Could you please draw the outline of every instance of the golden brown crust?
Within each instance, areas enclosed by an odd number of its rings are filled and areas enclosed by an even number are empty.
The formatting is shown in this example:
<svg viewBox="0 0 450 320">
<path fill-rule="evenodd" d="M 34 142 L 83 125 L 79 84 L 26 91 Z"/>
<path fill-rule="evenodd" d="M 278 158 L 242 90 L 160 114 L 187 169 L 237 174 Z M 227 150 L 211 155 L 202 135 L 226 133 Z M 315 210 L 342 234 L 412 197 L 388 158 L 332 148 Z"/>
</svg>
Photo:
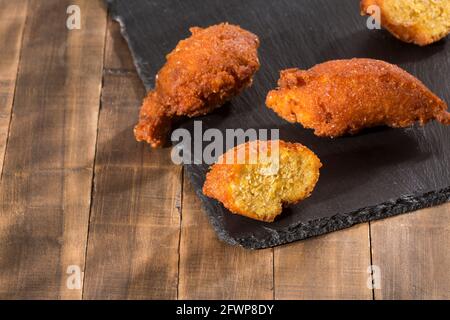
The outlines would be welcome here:
<svg viewBox="0 0 450 320">
<path fill-rule="evenodd" d="M 436 96 L 417 79 L 398 67 L 379 60 L 367 59 L 352 59 L 348 60 L 336 60 L 317 65 L 307 71 L 292 69 L 282 71 L 278 88 L 268 93 L 266 104 L 283 118 L 291 122 L 300 122 L 304 127 L 314 129 L 317 136 L 337 137 L 349 133 L 354 134 L 364 128 L 385 125 L 393 127 L 408 127 L 418 122 L 422 125 L 431 120 L 436 119 L 447 125 L 450 117 L 447 111 L 447 105 Z"/>
<path fill-rule="evenodd" d="M 185 40 L 180 41 L 176 48 L 167 57 L 167 62 L 159 72 L 157 77 L 155 90 L 150 91 L 141 108 L 139 123 L 135 128 L 135 135 L 138 141 L 146 141 L 155 147 L 161 146 L 170 130 L 171 119 L 180 116 L 187 116 L 192 117 L 206 114 L 226 102 L 245 88 L 251 85 L 253 75 L 259 68 L 259 62 L 257 52 L 259 41 L 257 36 L 237 26 L 224 23 L 203 29 L 197 27 L 191 28 L 192 36 Z"/>
<path fill-rule="evenodd" d="M 447 28 L 441 32 L 436 34 L 432 33 L 419 24 L 415 24 L 410 21 L 401 22 L 395 17 L 395 13 L 390 12 L 386 4 L 386 0 L 361 0 L 360 6 L 361 10 L 361 15 L 369 15 L 368 8 L 373 5 L 378 6 L 381 10 L 381 25 L 397 38 L 408 43 L 414 43 L 421 46 L 425 46 L 435 42 L 447 36 L 450 32 L 450 24 L 448 24 Z M 436 21 L 431 21 L 432 23 Z"/>
<path fill-rule="evenodd" d="M 258 190 L 247 190 L 248 187 L 242 184 L 243 177 L 248 170 L 248 163 L 252 155 L 258 155 L 268 149 L 270 154 L 271 148 L 271 144 L 258 141 L 254 141 L 237 146 L 237 147 L 230 150 L 220 157 L 217 163 L 213 165 L 209 173 L 207 174 L 205 183 L 203 187 L 203 193 L 207 196 L 218 200 L 228 209 L 233 213 L 241 215 L 257 220 L 268 222 L 273 222 L 277 216 L 281 214 L 283 205 L 294 204 L 310 196 L 319 178 L 319 170 L 322 165 L 318 157 L 310 150 L 304 146 L 298 143 L 290 143 L 282 141 L 278 141 L 278 146 L 280 154 L 288 152 L 293 152 L 303 158 L 304 163 L 307 173 L 301 171 L 302 168 L 297 168 L 297 172 L 291 170 L 292 175 L 310 175 L 310 177 L 304 181 L 304 191 L 299 193 L 294 199 L 283 198 L 280 194 L 275 200 L 275 210 L 269 210 L 263 214 L 258 214 L 254 211 L 248 209 L 255 203 L 244 206 L 238 201 L 237 197 L 236 188 L 242 188 L 237 193 L 245 193 L 245 192 L 257 194 Z M 230 158 L 236 160 L 240 151 L 245 150 L 245 154 L 247 161 L 245 164 L 229 163 L 224 159 Z M 270 197 L 268 191 L 263 189 L 264 194 L 263 197 Z M 250 197 L 250 202 L 257 201 L 258 197 Z M 280 167 L 284 165 L 283 160 L 281 160 Z M 282 184 L 286 181 L 281 181 Z"/>
<path fill-rule="evenodd" d="M 209 173 L 207 174 L 205 183 L 203 187 L 203 192 L 206 196 L 217 199 L 224 204 L 224 206 L 234 213 L 238 213 L 240 210 L 238 206 L 232 201 L 232 192 L 230 184 L 224 184 L 224 182 L 228 182 L 235 181 L 237 178 L 240 170 L 240 166 L 236 165 L 216 164 L 211 169 Z"/>
</svg>

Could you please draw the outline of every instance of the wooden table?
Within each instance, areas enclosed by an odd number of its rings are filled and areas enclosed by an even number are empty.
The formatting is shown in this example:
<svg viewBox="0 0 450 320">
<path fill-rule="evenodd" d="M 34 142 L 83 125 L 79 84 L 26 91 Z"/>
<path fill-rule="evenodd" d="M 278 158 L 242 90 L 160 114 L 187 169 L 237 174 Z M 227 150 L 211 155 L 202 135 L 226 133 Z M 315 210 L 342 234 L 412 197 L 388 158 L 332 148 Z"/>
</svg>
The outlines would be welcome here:
<svg viewBox="0 0 450 320">
<path fill-rule="evenodd" d="M 0 298 L 12 299 L 35 298 L 58 299 L 358 299 L 398 299 L 450 298 L 450 204 L 382 221 L 363 224 L 347 230 L 273 249 L 250 251 L 226 245 L 217 239 L 181 168 L 170 162 L 170 149 L 152 150 L 146 145 L 135 142 L 132 131 L 145 91 L 136 73 L 127 47 L 120 34 L 118 25 L 109 19 L 101 0 L 0 0 L 0 168 L 1 172 L 0 201 Z M 68 30 L 66 9 L 72 3 L 81 7 L 81 30 Z M 373 277 L 375 288 L 368 285 Z"/>
</svg>

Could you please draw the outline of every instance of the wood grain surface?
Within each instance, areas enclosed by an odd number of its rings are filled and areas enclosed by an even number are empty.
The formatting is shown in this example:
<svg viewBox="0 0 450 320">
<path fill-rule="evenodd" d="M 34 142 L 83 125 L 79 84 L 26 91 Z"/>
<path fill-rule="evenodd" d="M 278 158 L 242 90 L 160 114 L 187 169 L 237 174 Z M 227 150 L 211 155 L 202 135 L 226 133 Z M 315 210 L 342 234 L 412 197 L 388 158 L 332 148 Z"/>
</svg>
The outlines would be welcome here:
<svg viewBox="0 0 450 320">
<path fill-rule="evenodd" d="M 326 235 L 313 239 L 275 248 L 275 299 L 372 299 L 373 295 L 371 287 L 366 284 L 371 277 L 367 270 L 371 264 L 370 253 L 369 224 L 362 224 L 355 227 Z"/>
<path fill-rule="evenodd" d="M 0 191 L 0 299 L 316 299 L 450 299 L 450 255 L 450 204 L 360 226 L 274 249 L 251 251 L 227 245 L 218 240 L 183 170 L 171 162 L 169 149 L 152 150 L 144 144 L 135 142 L 132 131 L 145 90 L 137 76 L 128 48 L 120 35 L 119 25 L 107 19 L 107 14 L 101 0 L 78 0 L 82 15 L 82 29 L 70 31 L 65 28 L 66 11 L 69 1 L 52 0 L 0 1 L 0 54 L 3 58 L 0 64 L 0 164 L 6 149 Z M 69 266 L 78 266 L 84 273 L 80 288 L 68 288 Z M 372 263 L 375 267 L 373 277 L 368 270 Z M 369 286 L 372 279 L 375 284 L 374 290 Z"/>
<path fill-rule="evenodd" d="M 373 260 L 373 264 L 379 267 L 380 277 L 380 289 L 375 291 L 375 299 L 450 299 L 450 277 L 449 273 L 450 259 L 450 203 L 435 208 L 422 210 L 418 212 L 387 220 L 378 221 L 373 223 L 371 229 Z"/>
<path fill-rule="evenodd" d="M 182 213 L 183 217 L 180 248 L 180 272 L 179 299 L 273 299 L 273 249 L 268 249 L 257 251 L 251 251 L 238 247 L 232 247 L 218 241 L 215 234 L 210 225 L 207 217 L 201 209 L 200 202 L 189 182 L 185 176 L 184 185 Z"/>
<path fill-rule="evenodd" d="M 106 29 L 106 11 L 99 1 L 78 1 L 83 8 L 82 30 L 70 31 L 66 28 L 66 9 L 71 1 L 47 0 L 43 1 L 29 1 L 27 21 L 25 29 L 8 142 L 4 165 L 0 195 L 2 209 L 1 224 L 1 261 L 0 284 L 1 296 L 7 298 L 81 298 L 81 290 L 69 290 L 66 284 L 67 270 L 72 265 L 83 268 L 86 247 L 93 167 L 103 61 L 104 42 Z"/>
<path fill-rule="evenodd" d="M 172 164 L 169 150 L 160 149 L 153 150 L 135 141 L 133 134 L 133 128 L 140 103 L 145 91 L 135 72 L 129 70 L 129 56 L 125 59 L 121 58 L 126 52 L 126 46 L 119 36 L 117 26 L 109 24 L 110 28 L 108 32 L 102 100 L 98 131 L 97 155 L 95 165 L 94 188 L 87 256 L 84 293 L 85 299 L 174 299 L 177 295 L 178 263 L 178 250 L 180 223 L 177 202 L 181 192 L 181 168 Z"/>
<path fill-rule="evenodd" d="M 0 103 L 0 177 L 2 172 L 7 139 L 9 130 L 13 100 L 14 95 L 22 42 L 22 37 L 26 19 L 28 0 L 22 0 L 13 1 L 5 0 L 0 0 L 0 6 L 1 9 L 0 14 Z"/>
</svg>

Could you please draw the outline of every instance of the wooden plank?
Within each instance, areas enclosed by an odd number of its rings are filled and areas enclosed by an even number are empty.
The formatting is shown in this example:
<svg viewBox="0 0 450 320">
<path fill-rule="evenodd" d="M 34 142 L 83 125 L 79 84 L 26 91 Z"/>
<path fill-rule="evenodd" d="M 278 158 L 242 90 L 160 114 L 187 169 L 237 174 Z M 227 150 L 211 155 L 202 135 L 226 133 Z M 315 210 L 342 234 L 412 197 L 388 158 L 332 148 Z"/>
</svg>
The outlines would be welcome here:
<svg viewBox="0 0 450 320">
<path fill-rule="evenodd" d="M 119 23 L 111 19 L 108 19 L 108 25 L 106 45 L 105 52 L 105 68 L 110 70 L 121 71 L 129 71 L 135 74 L 135 67 L 131 55 L 130 51 L 127 45 L 125 40 L 121 34 L 120 30 L 121 28 Z"/>
<path fill-rule="evenodd" d="M 27 10 L 28 0 L 22 0 L 12 1 L 6 0 L 0 0 L 0 6 L 2 9 L 0 12 L 0 99 L 0 177 L 2 172 L 7 139 L 8 135 L 11 115 L 11 111 L 16 81 L 23 32 L 27 14 Z"/>
<path fill-rule="evenodd" d="M 178 272 L 178 249 L 180 226 L 180 218 L 177 208 L 181 190 L 181 168 L 172 164 L 170 157 L 170 149 L 152 149 L 146 144 L 136 142 L 133 135 L 133 127 L 136 123 L 140 104 L 145 94 L 145 90 L 135 72 L 127 71 L 131 60 L 124 42 L 120 37 L 116 23 L 110 23 L 107 39 L 104 84 L 102 95 L 102 107 L 100 112 L 98 142 L 95 170 L 94 189 L 87 257 L 84 294 L 84 299 L 176 299 Z"/>
<path fill-rule="evenodd" d="M 367 271 L 370 265 L 370 245 L 368 224 L 362 224 L 352 228 L 281 247 L 275 248 L 275 299 L 372 299 L 372 290 L 367 283 L 370 275 Z"/>
<path fill-rule="evenodd" d="M 0 249 L 0 298 L 46 298 L 81 299 L 81 288 L 76 285 L 69 287 L 67 270 L 70 266 L 83 272 L 85 254 L 98 114 L 106 27 L 106 12 L 101 0 L 80 0 L 76 2 L 81 7 L 81 30 L 69 31 L 66 27 L 66 9 L 73 1 L 49 0 L 43 1 L 31 0 L 29 6 L 29 15 L 24 34 L 22 53 L 15 95 L 9 140 L 5 159 L 3 177 L 0 193 L 0 241 L 3 245 Z"/>
<path fill-rule="evenodd" d="M 186 176 L 184 182 L 182 208 L 182 228 L 180 246 L 180 254 L 179 299 L 273 299 L 273 249 L 269 249 L 257 251 L 251 251 L 238 247 L 233 247 L 219 241 L 210 224 L 206 215 L 201 208 L 200 202 L 189 183 Z"/>
<path fill-rule="evenodd" d="M 450 275 L 449 271 L 450 261 L 450 203 L 434 208 L 427 209 L 416 212 L 372 223 L 371 231 L 372 239 L 373 264 L 379 266 L 381 278 L 381 290 L 375 290 L 375 299 L 450 299 Z"/>
</svg>

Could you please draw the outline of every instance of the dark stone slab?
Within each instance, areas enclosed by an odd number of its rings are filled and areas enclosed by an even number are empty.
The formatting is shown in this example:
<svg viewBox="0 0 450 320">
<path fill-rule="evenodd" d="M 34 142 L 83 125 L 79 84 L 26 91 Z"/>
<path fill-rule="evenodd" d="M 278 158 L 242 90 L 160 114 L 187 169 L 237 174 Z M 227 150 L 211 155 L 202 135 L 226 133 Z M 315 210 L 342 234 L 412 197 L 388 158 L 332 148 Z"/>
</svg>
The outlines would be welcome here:
<svg viewBox="0 0 450 320">
<path fill-rule="evenodd" d="M 367 30 L 365 18 L 359 16 L 358 0 L 227 0 L 133 0 L 107 0 L 112 16 L 121 23 L 123 34 L 130 46 L 139 73 L 148 90 L 153 86 L 155 75 L 165 60 L 165 55 L 173 49 L 179 40 L 189 36 L 188 28 L 192 26 L 206 26 L 225 21 L 239 25 L 259 35 L 261 41 L 260 56 L 262 67 L 256 76 L 253 87 L 216 112 L 201 118 L 204 129 L 217 128 L 223 132 L 226 128 L 279 128 L 282 140 L 301 142 L 317 153 L 324 165 L 316 190 L 308 200 L 286 209 L 281 217 L 273 224 L 259 222 L 231 214 L 219 203 L 203 196 L 201 191 L 208 165 L 187 165 L 186 169 L 197 194 L 201 199 L 212 224 L 222 240 L 248 248 L 266 248 L 346 228 L 358 223 L 379 219 L 443 203 L 450 200 L 450 128 L 434 122 L 423 128 L 396 129 L 380 128 L 367 131 L 359 135 L 332 140 L 315 137 L 312 132 L 297 125 L 288 124 L 266 108 L 264 103 L 267 92 L 275 86 L 281 69 L 292 67 L 308 68 L 323 61 L 342 58 L 365 57 L 380 59 L 399 65 L 420 79 L 444 100 L 450 101 L 450 88 L 448 80 L 450 72 L 450 40 L 445 40 L 424 48 L 402 43 L 383 30 Z M 187 120 L 181 126 L 193 131 L 193 120 Z"/>
</svg>

